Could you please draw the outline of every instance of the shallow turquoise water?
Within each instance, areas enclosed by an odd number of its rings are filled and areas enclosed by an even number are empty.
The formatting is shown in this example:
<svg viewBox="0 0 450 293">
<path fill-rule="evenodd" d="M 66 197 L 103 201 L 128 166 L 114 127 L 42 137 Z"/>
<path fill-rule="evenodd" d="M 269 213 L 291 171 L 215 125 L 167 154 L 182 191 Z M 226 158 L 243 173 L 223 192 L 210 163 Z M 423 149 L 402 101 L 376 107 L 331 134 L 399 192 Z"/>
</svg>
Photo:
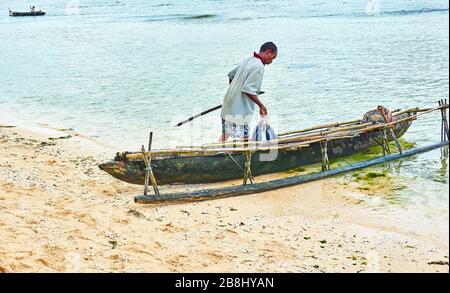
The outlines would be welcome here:
<svg viewBox="0 0 450 293">
<path fill-rule="evenodd" d="M 195 113 L 220 103 L 227 86 L 226 72 L 269 39 L 279 45 L 279 58 L 266 69 L 263 90 L 267 92 L 262 98 L 269 110 L 275 129 L 281 132 L 330 121 L 354 119 L 380 104 L 393 109 L 414 106 L 434 106 L 439 98 L 448 98 L 449 82 L 449 25 L 448 0 L 417 0 L 379 1 L 379 11 L 367 11 L 366 1 L 255 1 L 162 0 L 158 1 L 131 0 L 107 1 L 81 0 L 79 9 L 67 8 L 68 1 L 43 0 L 36 4 L 48 11 L 45 17 L 10 18 L 6 9 L 26 10 L 29 1 L 0 1 L 0 122 L 20 123 L 27 120 L 64 128 L 73 128 L 82 133 L 98 137 L 116 146 L 118 150 L 135 149 L 147 141 L 148 131 L 154 131 L 154 145 L 171 146 L 217 140 L 220 130 L 219 112 L 210 114 L 197 123 L 174 129 L 173 124 Z M 432 206 L 447 206 L 444 216 L 448 217 L 448 162 L 442 163 L 437 150 L 405 161 L 399 175 L 413 182 L 410 189 L 398 193 L 411 194 L 410 199 L 431 198 Z M 404 138 L 420 146 L 439 141 L 439 114 L 435 113 L 414 123 Z"/>
<path fill-rule="evenodd" d="M 263 88 L 267 93 L 263 98 L 279 131 L 295 129 L 327 121 L 353 119 L 379 104 L 392 108 L 435 105 L 437 98 L 448 97 L 448 1 L 380 1 L 380 14 L 371 16 L 365 13 L 365 1 L 340 2 L 330 1 L 118 1 L 82 1 L 77 15 L 67 15 L 66 1 L 40 1 L 47 12 L 47 16 L 32 18 L 11 18 L 5 13 L 0 15 L 0 107 L 10 116 L 51 124 L 99 136 L 123 148 L 135 148 L 146 141 L 147 131 L 154 130 L 156 145 L 169 146 L 176 140 L 177 144 L 216 140 L 220 130 L 218 112 L 211 114 L 194 126 L 172 127 L 175 122 L 201 110 L 220 103 L 227 86 L 226 72 L 267 40 L 272 40 L 279 45 L 279 58 L 267 68 Z M 0 11 L 7 11 L 7 5 L 16 10 L 27 9 L 26 0 L 0 4 Z M 417 132 L 428 132 L 429 122 L 425 121 Z M 191 128 L 204 130 L 190 135 Z"/>
</svg>

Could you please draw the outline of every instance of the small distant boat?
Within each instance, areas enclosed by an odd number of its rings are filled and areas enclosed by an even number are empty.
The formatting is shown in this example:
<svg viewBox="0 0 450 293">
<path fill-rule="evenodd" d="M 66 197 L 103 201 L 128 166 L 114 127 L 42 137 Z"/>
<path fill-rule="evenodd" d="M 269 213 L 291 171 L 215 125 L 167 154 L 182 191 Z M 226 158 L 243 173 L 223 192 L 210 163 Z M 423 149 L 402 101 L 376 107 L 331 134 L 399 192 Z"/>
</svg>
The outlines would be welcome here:
<svg viewBox="0 0 450 293">
<path fill-rule="evenodd" d="M 13 11 L 9 10 L 9 16 L 15 17 L 24 16 L 39 16 L 44 15 L 47 13 L 45 12 L 40 10 L 38 11 L 20 12 Z"/>
</svg>

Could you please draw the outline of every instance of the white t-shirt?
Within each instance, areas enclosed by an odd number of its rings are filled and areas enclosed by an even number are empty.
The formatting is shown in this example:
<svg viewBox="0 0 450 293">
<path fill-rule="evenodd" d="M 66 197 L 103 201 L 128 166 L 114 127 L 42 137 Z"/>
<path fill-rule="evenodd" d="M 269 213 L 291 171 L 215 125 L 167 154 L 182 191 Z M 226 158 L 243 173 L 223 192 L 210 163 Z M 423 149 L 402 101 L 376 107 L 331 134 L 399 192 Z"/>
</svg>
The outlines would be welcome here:
<svg viewBox="0 0 450 293">
<path fill-rule="evenodd" d="M 248 124 L 250 121 L 255 111 L 256 105 L 246 94 L 258 95 L 260 91 L 264 73 L 264 66 L 259 58 L 253 56 L 246 59 L 228 74 L 228 76 L 232 81 L 225 95 L 222 107 L 221 116 L 224 120 L 238 124 Z"/>
</svg>

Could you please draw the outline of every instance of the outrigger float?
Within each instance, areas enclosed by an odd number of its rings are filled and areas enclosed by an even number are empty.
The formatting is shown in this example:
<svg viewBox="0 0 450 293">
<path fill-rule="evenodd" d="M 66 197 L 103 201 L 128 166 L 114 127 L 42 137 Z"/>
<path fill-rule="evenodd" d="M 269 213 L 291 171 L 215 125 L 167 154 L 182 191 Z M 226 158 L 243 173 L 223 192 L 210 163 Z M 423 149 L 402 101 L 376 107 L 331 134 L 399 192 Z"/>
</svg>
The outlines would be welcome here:
<svg viewBox="0 0 450 293">
<path fill-rule="evenodd" d="M 114 160 L 100 165 L 100 169 L 125 182 L 145 185 L 144 195 L 134 197 L 137 203 L 149 203 L 173 200 L 194 199 L 203 199 L 250 194 L 272 190 L 315 180 L 428 151 L 448 145 L 447 100 L 440 100 L 438 106 L 433 108 L 412 108 L 390 112 L 385 108 L 380 106 L 375 110 L 369 111 L 360 119 L 351 121 L 330 123 L 301 130 L 278 134 L 278 139 L 265 142 L 243 141 L 207 144 L 199 146 L 187 146 L 170 149 L 151 149 L 152 137 L 151 132 L 148 150 L 143 146 L 140 152 L 127 152 L 117 153 Z M 441 142 L 433 145 L 404 151 L 397 139 L 406 133 L 413 121 L 424 115 L 436 111 L 441 111 Z M 195 191 L 160 194 L 158 185 L 181 183 L 188 184 L 215 183 L 214 182 L 243 178 L 243 185 Z M 382 146 L 384 156 L 370 160 L 331 170 L 329 160 L 357 153 L 378 145 Z M 311 174 L 294 176 L 254 184 L 254 176 L 286 171 L 302 166 L 322 162 L 322 172 Z M 389 144 L 393 140 L 396 144 L 399 153 L 391 154 Z M 273 160 L 261 160 L 261 156 L 267 155 L 271 152 L 277 152 Z M 151 183 L 156 195 L 148 195 L 148 187 Z"/>
</svg>

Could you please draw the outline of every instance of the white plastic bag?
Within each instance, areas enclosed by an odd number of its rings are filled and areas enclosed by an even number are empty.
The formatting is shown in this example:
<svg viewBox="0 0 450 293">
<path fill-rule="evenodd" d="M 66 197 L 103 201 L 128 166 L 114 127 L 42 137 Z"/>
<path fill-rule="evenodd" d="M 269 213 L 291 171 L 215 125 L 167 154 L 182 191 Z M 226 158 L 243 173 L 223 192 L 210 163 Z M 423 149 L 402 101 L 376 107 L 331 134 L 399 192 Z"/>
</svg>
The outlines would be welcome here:
<svg viewBox="0 0 450 293">
<path fill-rule="evenodd" d="M 254 141 L 261 141 L 259 142 L 269 141 L 273 139 L 277 139 L 278 138 L 275 132 L 272 127 L 268 124 L 267 117 L 262 117 L 260 121 L 254 130 L 253 133 L 251 140 Z"/>
</svg>

